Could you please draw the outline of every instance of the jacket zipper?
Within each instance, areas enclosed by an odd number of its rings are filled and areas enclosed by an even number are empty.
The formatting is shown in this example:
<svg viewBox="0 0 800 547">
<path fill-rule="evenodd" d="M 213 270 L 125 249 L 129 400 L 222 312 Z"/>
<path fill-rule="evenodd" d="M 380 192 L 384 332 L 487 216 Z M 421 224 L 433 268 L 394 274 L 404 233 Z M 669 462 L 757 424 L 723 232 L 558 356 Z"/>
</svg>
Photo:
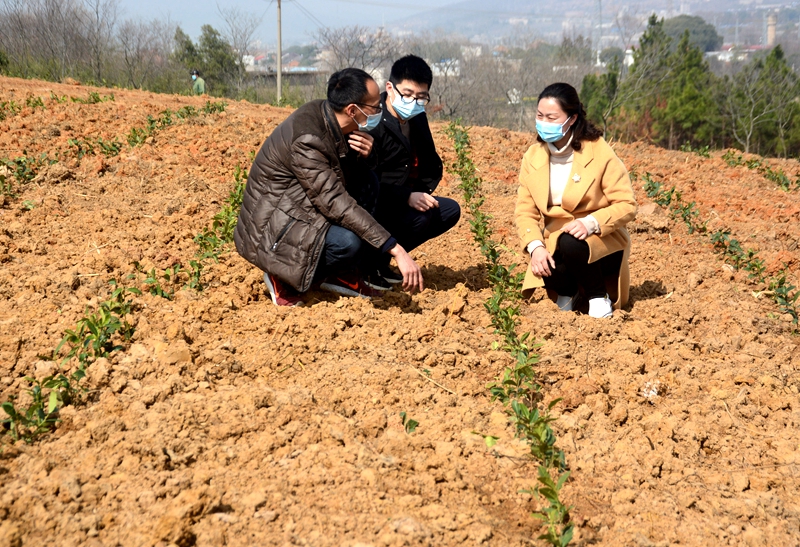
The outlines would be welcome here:
<svg viewBox="0 0 800 547">
<path fill-rule="evenodd" d="M 293 224 L 297 219 L 291 219 L 283 228 L 279 233 L 276 239 L 271 248 L 272 251 L 275 251 L 278 245 L 282 238 L 288 230 Z"/>
</svg>

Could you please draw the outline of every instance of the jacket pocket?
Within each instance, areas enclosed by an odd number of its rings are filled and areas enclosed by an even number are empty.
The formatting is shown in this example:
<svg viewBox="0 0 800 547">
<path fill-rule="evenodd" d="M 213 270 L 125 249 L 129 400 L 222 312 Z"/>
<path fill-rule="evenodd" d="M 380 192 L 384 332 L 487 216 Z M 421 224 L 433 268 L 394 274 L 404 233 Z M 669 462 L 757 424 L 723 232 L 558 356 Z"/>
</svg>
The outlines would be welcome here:
<svg viewBox="0 0 800 547">
<path fill-rule="evenodd" d="M 289 221 L 285 224 L 276 237 L 274 242 L 271 247 L 271 251 L 275 251 L 283 238 L 292 226 L 297 220 L 289 216 Z"/>
</svg>

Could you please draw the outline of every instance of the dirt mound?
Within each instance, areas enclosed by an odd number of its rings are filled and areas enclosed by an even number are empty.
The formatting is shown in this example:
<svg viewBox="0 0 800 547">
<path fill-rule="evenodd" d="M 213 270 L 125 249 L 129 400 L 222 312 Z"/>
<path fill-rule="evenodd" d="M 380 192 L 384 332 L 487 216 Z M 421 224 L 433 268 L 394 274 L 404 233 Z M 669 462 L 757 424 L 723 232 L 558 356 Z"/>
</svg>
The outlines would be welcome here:
<svg viewBox="0 0 800 547">
<path fill-rule="evenodd" d="M 483 304 L 490 294 L 480 253 L 474 246 L 466 218 L 454 230 L 412 253 L 423 267 L 428 290 L 412 297 L 395 291 L 374 303 L 313 293 L 306 308 L 286 310 L 272 306 L 258 271 L 231 252 L 205 265 L 205 291 L 177 290 L 171 301 L 149 293 L 134 297 L 133 337 L 126 349 L 90 365 L 88 403 L 64 408 L 57 430 L 31 445 L 5 443 L 0 456 L 0 545 L 513 545 L 529 545 L 538 534 L 529 493 L 538 472 L 485 387 L 510 361 L 505 353 L 491 349 L 495 339 Z M 575 545 L 794 545 L 800 543 L 800 400 L 800 353 L 791 321 L 744 271 L 731 269 L 715 253 L 708 237 L 689 233 L 685 224 L 651 205 L 640 183 L 644 173 L 680 191 L 685 203 L 694 202 L 710 231 L 726 228 L 746 247 L 757 249 L 769 274 L 787 269 L 796 285 L 800 231 L 800 202 L 755 171 L 727 165 L 718 153 L 709 158 L 637 144 L 615 146 L 624 162 L 641 177 L 635 184 L 642 211 L 632 228 L 631 306 L 607 322 L 562 312 L 541 296 L 523 307 L 522 332 L 530 331 L 539 342 L 546 400 L 561 397 L 555 427 L 573 473 L 565 493 L 577 526 Z M 250 155 L 290 110 L 232 101 L 222 113 L 186 117 L 153 133 L 142 146 L 129 147 L 128 136 L 166 109 L 203 108 L 205 100 L 113 89 L 114 100 L 88 101 L 90 91 L 107 98 L 110 90 L 0 78 L 0 102 L 41 96 L 45 107 L 28 106 L 0 121 L 0 157 L 59 157 L 0 209 L 0 385 L 3 401 L 25 390 L 25 376 L 41 378 L 54 373 L 54 364 L 39 357 L 53 352 L 65 332 L 109 294 L 108 278 L 143 287 L 145 272 L 191 262 L 198 248 L 193 240 L 224 204 L 237 166 L 249 167 Z M 532 135 L 473 127 L 473 157 L 483 179 L 495 237 L 510 249 L 518 249 L 512 219 L 519 163 Z M 439 123 L 433 133 L 446 165 L 456 157 Z M 453 177 L 447 174 L 438 192 L 461 201 Z M 72 140 L 93 144 L 95 152 L 80 157 Z M 420 423 L 413 433 L 404 432 L 400 412 Z M 773 162 L 789 174 L 800 172 L 797 161 Z M 115 141 L 123 143 L 117 156 L 100 153 Z M 500 437 L 491 449 L 477 433 Z"/>
</svg>

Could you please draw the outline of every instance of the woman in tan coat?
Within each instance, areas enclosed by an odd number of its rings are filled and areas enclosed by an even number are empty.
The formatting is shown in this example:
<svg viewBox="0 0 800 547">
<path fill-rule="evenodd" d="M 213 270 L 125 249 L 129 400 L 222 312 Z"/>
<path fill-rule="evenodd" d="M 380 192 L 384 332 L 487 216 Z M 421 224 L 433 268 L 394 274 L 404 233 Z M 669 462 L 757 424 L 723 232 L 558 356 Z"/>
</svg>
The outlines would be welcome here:
<svg viewBox="0 0 800 547">
<path fill-rule="evenodd" d="M 635 217 L 637 207 L 629 176 L 623 164 L 602 137 L 602 132 L 588 120 L 576 90 L 567 83 L 556 83 L 545 88 L 539 97 L 537 111 L 537 143 L 530 147 L 522 161 L 515 220 L 522 246 L 532 258 L 523 285 L 523 295 L 529 297 L 537 287 L 545 287 L 562 311 L 572 311 L 580 294 L 589 302 L 589 315 L 596 317 L 612 317 L 612 308 L 618 309 L 627 303 L 629 288 L 628 258 L 630 251 L 630 238 L 624 226 Z"/>
</svg>

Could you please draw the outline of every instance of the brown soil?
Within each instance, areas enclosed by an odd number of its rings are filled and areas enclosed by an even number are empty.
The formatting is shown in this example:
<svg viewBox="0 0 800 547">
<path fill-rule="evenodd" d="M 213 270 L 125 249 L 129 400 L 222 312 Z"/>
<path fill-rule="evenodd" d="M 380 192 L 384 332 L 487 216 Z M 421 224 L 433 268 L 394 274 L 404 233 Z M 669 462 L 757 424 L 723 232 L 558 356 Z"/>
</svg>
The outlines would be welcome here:
<svg viewBox="0 0 800 547">
<path fill-rule="evenodd" d="M 137 298 L 133 345 L 90 367 L 88 403 L 64 409 L 58 429 L 33 445 L 5 443 L 0 456 L 0 546 L 39 545 L 432 545 L 536 545 L 535 500 L 519 491 L 534 485 L 536 470 L 485 386 L 510 362 L 505 353 L 490 350 L 494 337 L 483 303 L 490 294 L 481 259 L 464 218 L 452 232 L 412 253 L 423 266 L 427 289 L 414 297 L 396 291 L 375 302 L 312 293 L 305 309 L 275 309 L 256 270 L 233 252 L 207 267 L 205 292 L 180 291 L 173 302 L 147 294 Z M 707 238 L 691 234 L 651 204 L 636 181 L 642 211 L 632 227 L 632 303 L 608 322 L 557 310 L 541 295 L 523 307 L 522 331 L 539 339 L 546 400 L 562 397 L 555 426 L 573 474 L 564 494 L 577 524 L 575 545 L 800 545 L 800 353 L 791 323 L 743 272 L 733 272 L 715 255 Z M 96 104 L 54 103 L 48 93 L 85 97 L 93 88 L 0 78 L 0 101 L 44 96 L 46 109 L 28 109 L 0 123 L 0 157 L 62 153 L 62 159 L 0 209 L 0 394 L 3 400 L 24 390 L 24 376 L 43 377 L 54 366 L 36 356 L 50 353 L 88 308 L 107 297 L 109 277 L 125 282 L 135 260 L 148 269 L 189 262 L 196 249 L 193 238 L 219 210 L 232 185 L 232 173 L 290 111 L 232 101 L 224 113 L 199 117 L 162 130 L 151 142 L 111 158 L 66 156 L 68 139 L 92 136 L 119 139 L 164 109 L 204 105 L 204 99 L 115 90 L 115 101 Z M 712 230 L 728 226 L 745 247 L 756 247 L 773 273 L 785 263 L 797 280 L 800 200 L 744 167 L 729 168 L 716 152 L 711 159 L 636 143 L 615 147 L 628 167 L 681 189 L 685 201 L 695 201 Z M 532 135 L 483 128 L 472 129 L 473 157 L 483 177 L 496 240 L 517 249 L 512 217 L 518 166 Z M 454 161 L 452 144 L 437 123 L 434 137 L 446 163 Z M 439 193 L 460 199 L 454 178 L 447 174 Z M 421 422 L 413 435 L 403 432 L 399 412 Z M 797 161 L 774 161 L 789 174 L 800 172 Z M 490 450 L 475 431 L 501 437 Z"/>
</svg>

